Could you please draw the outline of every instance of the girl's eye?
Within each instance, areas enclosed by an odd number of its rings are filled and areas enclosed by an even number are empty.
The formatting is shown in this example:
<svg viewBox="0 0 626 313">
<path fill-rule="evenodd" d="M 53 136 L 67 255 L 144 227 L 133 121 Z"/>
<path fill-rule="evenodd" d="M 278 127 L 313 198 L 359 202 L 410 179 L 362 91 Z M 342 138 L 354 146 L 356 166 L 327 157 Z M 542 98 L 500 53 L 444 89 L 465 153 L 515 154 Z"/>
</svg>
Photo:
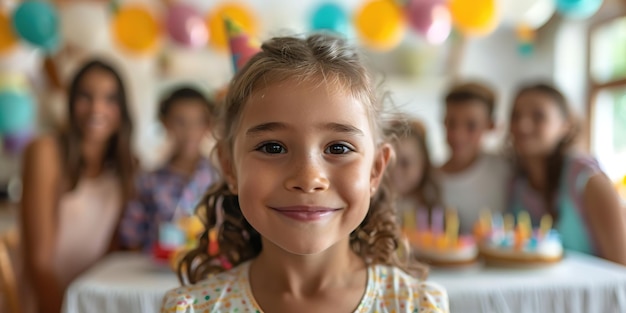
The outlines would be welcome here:
<svg viewBox="0 0 626 313">
<path fill-rule="evenodd" d="M 265 143 L 257 148 L 257 151 L 260 151 L 264 153 L 273 154 L 280 154 L 285 153 L 287 152 L 285 148 L 281 145 L 277 143 Z"/>
<path fill-rule="evenodd" d="M 326 148 L 325 153 L 332 154 L 346 154 L 354 150 L 352 150 L 352 149 L 347 146 L 343 144 L 334 144 Z"/>
</svg>

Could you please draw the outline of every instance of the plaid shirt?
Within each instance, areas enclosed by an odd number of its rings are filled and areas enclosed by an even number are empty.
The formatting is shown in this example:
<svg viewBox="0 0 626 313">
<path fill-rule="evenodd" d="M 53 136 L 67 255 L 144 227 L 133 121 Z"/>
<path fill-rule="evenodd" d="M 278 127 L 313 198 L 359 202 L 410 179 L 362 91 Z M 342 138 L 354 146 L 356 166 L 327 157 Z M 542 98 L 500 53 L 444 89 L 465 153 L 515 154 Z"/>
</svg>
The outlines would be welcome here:
<svg viewBox="0 0 626 313">
<path fill-rule="evenodd" d="M 120 226 L 120 240 L 123 248 L 141 248 L 145 251 L 149 250 L 158 239 L 158 227 L 162 222 L 171 222 L 178 206 L 179 213 L 192 214 L 198 202 L 206 191 L 216 180 L 217 176 L 208 159 L 203 158 L 199 162 L 196 170 L 191 177 L 187 177 L 170 169 L 169 165 L 152 172 L 140 175 L 137 182 L 137 198 L 129 202 L 122 218 Z"/>
</svg>

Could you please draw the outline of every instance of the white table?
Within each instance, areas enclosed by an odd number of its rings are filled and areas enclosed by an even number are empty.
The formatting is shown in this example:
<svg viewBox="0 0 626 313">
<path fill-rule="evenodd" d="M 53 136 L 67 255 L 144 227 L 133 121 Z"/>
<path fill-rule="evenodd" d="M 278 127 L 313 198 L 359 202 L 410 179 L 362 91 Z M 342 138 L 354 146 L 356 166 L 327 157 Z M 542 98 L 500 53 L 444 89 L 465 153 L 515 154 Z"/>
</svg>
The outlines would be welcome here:
<svg viewBox="0 0 626 313">
<path fill-rule="evenodd" d="M 569 253 L 565 259 L 557 265 L 538 269 L 512 269 L 480 267 L 462 270 L 433 270 L 430 279 L 446 287 L 450 299 L 451 311 L 455 313 L 493 312 L 505 313 L 626 313 L 626 268 L 592 257 L 573 253 Z M 130 254 L 117 254 L 107 258 L 72 284 L 66 295 L 64 313 L 89 313 L 112 312 L 154 313 L 159 311 L 163 296 L 167 290 L 179 286 L 174 272 L 153 265 L 145 256 Z"/>
</svg>

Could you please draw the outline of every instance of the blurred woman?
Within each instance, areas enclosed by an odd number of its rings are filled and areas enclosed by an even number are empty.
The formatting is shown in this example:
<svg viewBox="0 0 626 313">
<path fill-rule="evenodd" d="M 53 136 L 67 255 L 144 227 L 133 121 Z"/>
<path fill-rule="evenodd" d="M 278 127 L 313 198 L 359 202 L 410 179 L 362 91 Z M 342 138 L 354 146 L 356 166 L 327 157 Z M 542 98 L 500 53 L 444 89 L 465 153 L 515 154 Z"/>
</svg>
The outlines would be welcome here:
<svg viewBox="0 0 626 313">
<path fill-rule="evenodd" d="M 23 295 L 35 296 L 35 299 L 22 300 L 24 305 L 34 303 L 33 311 L 43 313 L 60 311 L 65 290 L 73 280 L 117 246 L 115 233 L 119 223 L 123 205 L 134 193 L 134 174 L 137 166 L 131 150 L 131 140 L 132 124 L 128 109 L 125 89 L 119 74 L 109 65 L 100 61 L 91 61 L 80 69 L 71 83 L 69 91 L 69 126 L 56 134 L 45 135 L 37 139 L 26 149 L 24 157 L 23 190 L 20 224 L 24 262 Z"/>
</svg>

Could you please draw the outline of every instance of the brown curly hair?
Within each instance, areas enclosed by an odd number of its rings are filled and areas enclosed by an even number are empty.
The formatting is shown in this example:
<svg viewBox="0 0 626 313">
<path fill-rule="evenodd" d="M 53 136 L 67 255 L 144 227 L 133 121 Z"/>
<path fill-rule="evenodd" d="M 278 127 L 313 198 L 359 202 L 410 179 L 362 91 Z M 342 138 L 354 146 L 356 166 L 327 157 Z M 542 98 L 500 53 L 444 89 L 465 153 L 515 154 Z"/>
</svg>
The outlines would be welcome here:
<svg viewBox="0 0 626 313">
<path fill-rule="evenodd" d="M 372 80 L 357 51 L 349 46 L 345 40 L 327 35 L 316 34 L 306 38 L 288 37 L 273 38 L 263 44 L 260 50 L 235 76 L 231 82 L 225 100 L 222 104 L 213 134 L 217 137 L 217 151 L 232 151 L 234 133 L 246 102 L 253 92 L 273 84 L 288 80 L 317 84 L 327 84 L 347 91 L 366 106 L 378 145 L 386 142 L 383 130 L 382 104 L 373 87 Z M 224 271 L 223 260 L 235 266 L 258 256 L 262 249 L 261 235 L 246 221 L 239 206 L 238 197 L 231 192 L 225 181 L 221 181 L 208 190 L 198 208 L 198 214 L 205 224 L 206 229 L 199 241 L 199 245 L 185 256 L 179 264 L 178 273 L 181 283 L 195 283 L 217 273 Z M 380 187 L 370 202 L 368 213 L 362 222 L 350 235 L 350 248 L 368 264 L 381 264 L 396 266 L 417 277 L 426 278 L 425 266 L 400 256 L 400 230 L 396 221 L 393 197 L 388 180 L 384 176 Z M 219 255 L 209 255 L 209 230 L 218 227 L 217 239 L 219 246 Z M 219 226 L 217 215 L 221 213 L 224 218 Z"/>
</svg>

